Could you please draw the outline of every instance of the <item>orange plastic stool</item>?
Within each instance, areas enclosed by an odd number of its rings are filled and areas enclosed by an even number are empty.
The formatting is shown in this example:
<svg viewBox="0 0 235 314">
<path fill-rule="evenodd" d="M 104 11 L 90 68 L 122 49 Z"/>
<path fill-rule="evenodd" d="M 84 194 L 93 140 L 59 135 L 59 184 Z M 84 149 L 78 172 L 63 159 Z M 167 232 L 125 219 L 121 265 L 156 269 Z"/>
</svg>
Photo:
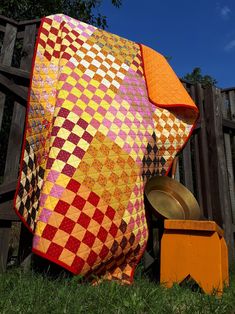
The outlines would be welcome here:
<svg viewBox="0 0 235 314">
<path fill-rule="evenodd" d="M 161 251 L 160 282 L 167 287 L 171 287 L 175 283 L 180 283 L 189 276 L 208 294 L 216 293 L 218 295 L 222 294 L 224 286 L 228 286 L 229 282 L 228 265 L 228 255 L 227 246 L 223 236 L 223 230 L 213 221 L 174 220 L 165 220 L 164 225 L 164 231 L 161 242 Z"/>
</svg>

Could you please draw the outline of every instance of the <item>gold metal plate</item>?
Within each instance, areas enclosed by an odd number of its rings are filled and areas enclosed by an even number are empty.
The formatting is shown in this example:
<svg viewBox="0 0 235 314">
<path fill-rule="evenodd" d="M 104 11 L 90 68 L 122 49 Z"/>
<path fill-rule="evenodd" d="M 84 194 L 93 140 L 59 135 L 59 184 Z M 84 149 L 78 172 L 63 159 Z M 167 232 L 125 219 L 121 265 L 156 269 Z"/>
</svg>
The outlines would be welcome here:
<svg viewBox="0 0 235 314">
<path fill-rule="evenodd" d="M 165 218 L 172 219 L 185 219 L 196 220 L 200 218 L 201 211 L 199 206 L 195 198 L 191 192 L 183 185 L 177 181 L 169 177 L 165 176 L 155 176 L 149 180 L 146 184 L 145 189 L 145 194 L 150 204 L 155 211 L 159 214 Z"/>
</svg>

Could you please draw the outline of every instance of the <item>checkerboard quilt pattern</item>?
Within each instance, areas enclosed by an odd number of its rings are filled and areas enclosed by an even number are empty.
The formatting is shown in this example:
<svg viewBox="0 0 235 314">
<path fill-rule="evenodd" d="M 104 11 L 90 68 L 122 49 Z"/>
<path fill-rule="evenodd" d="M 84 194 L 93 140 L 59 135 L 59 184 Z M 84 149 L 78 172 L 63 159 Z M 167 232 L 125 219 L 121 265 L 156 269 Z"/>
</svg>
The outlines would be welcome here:
<svg viewBox="0 0 235 314">
<path fill-rule="evenodd" d="M 157 106 L 149 100 L 140 45 L 60 14 L 44 18 L 39 32 L 28 108 L 25 141 L 23 147 L 19 184 L 15 200 L 15 208 L 24 222 L 34 234 L 33 245 L 33 252 L 67 269 L 75 274 L 80 274 L 88 278 L 113 279 L 129 284 L 133 279 L 134 270 L 144 251 L 148 236 L 143 194 L 146 181 L 153 175 L 165 175 L 174 156 L 184 143 L 192 127 L 193 116 L 175 108 L 168 110 Z"/>
</svg>

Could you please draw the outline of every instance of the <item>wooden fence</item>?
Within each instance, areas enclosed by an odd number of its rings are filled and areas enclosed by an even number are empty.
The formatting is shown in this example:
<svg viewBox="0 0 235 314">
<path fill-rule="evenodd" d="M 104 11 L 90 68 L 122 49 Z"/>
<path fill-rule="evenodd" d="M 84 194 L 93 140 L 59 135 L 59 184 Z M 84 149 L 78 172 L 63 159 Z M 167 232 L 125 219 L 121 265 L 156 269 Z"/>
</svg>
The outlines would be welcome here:
<svg viewBox="0 0 235 314">
<path fill-rule="evenodd" d="M 193 135 L 181 154 L 176 178 L 183 183 L 197 198 L 204 216 L 209 219 L 214 220 L 225 229 L 225 236 L 229 249 L 230 260 L 234 259 L 235 251 L 234 245 L 235 225 L 235 195 L 234 180 L 235 158 L 235 88 L 221 90 L 213 87 L 204 88 L 199 84 L 193 85 L 186 82 L 182 82 L 200 109 L 200 119 Z M 1 47 L 0 64 L 0 180 L 0 271 L 5 270 L 7 263 L 12 229 L 12 225 L 21 224 L 13 209 L 13 200 L 19 168 L 19 160 L 23 136 L 27 97 L 32 59 L 36 35 L 40 20 L 33 20 L 19 23 L 4 17 L 0 15 L 0 43 Z M 19 241 L 18 257 L 20 263 L 30 251 L 31 238 L 25 227 L 21 225 L 21 233 Z"/>
</svg>

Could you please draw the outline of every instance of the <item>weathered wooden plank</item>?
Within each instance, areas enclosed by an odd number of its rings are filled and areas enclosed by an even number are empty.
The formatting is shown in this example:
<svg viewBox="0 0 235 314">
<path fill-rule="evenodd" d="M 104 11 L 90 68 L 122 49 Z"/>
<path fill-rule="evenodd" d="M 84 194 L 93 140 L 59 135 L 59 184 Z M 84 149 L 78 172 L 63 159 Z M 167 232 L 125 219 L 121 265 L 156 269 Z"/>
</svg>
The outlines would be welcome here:
<svg viewBox="0 0 235 314">
<path fill-rule="evenodd" d="M 41 21 L 41 19 L 37 18 L 39 19 L 35 19 L 27 20 L 17 21 L 15 20 L 2 15 L 0 15 L 0 22 L 1 24 L 5 24 L 8 23 L 18 27 L 28 25 L 35 24 L 39 25 Z"/>
<path fill-rule="evenodd" d="M 235 233 L 235 224 L 233 224 L 232 227 L 233 233 Z"/>
<path fill-rule="evenodd" d="M 192 148 L 193 145 L 193 151 L 191 150 L 191 158 L 193 158 L 194 164 L 194 173 L 193 170 L 193 166 L 192 169 L 192 177 L 188 179 L 190 180 L 192 185 L 194 181 L 195 182 L 195 186 L 193 186 L 194 190 L 194 194 L 197 198 L 201 211 L 201 216 L 203 216 L 203 210 L 202 191 L 201 193 L 202 188 L 201 184 L 200 167 L 200 158 L 199 154 L 198 137 L 198 132 L 200 132 L 201 125 L 199 120 L 198 120 L 193 133 L 194 134 L 191 138 L 191 148 Z M 190 88 L 190 95 L 196 104 L 198 106 L 196 102 L 196 89 L 195 85 L 191 85 Z M 194 180 L 193 182 L 193 178 L 194 176 Z"/>
<path fill-rule="evenodd" d="M 36 24 L 31 24 L 33 25 L 26 26 L 25 29 L 25 33 L 22 51 L 22 56 L 20 66 L 21 69 L 26 70 L 29 72 L 31 72 L 31 68 L 34 50 L 35 42 L 36 28 Z"/>
<path fill-rule="evenodd" d="M 2 184 L 0 186 L 0 197 L 3 194 L 10 192 L 15 190 L 17 185 L 17 180 L 15 180 L 8 183 Z"/>
<path fill-rule="evenodd" d="M 224 119 L 228 119 L 229 117 L 229 103 L 228 96 L 226 92 L 222 92 L 224 93 L 221 93 L 222 97 L 222 105 L 221 103 L 222 114 Z"/>
<path fill-rule="evenodd" d="M 20 39 L 24 38 L 25 33 L 24 29 L 23 31 L 18 31 L 17 33 L 17 37 L 15 38 Z M 38 32 L 38 28 L 36 31 L 36 36 Z"/>
<path fill-rule="evenodd" d="M 231 119 L 235 121 L 235 90 L 231 90 L 230 92 L 229 90 L 229 101 L 230 105 Z"/>
<path fill-rule="evenodd" d="M 18 221 L 19 221 L 19 217 L 16 214 L 13 208 L 13 201 L 12 199 L 0 204 L 0 209 L 1 207 L 0 214 L 0 220 Z"/>
<path fill-rule="evenodd" d="M 29 20 L 19 21 L 18 24 L 19 26 L 26 25 L 33 25 L 31 24 L 39 25 L 41 23 L 41 19 L 37 18 L 38 19 L 33 19 Z"/>
<path fill-rule="evenodd" d="M 235 223 L 235 191 L 234 176 L 233 174 L 234 172 L 232 160 L 232 153 L 231 148 L 230 135 L 228 134 L 224 134 L 225 150 L 226 154 L 227 168 L 228 174 L 229 190 L 231 203 L 232 211 L 233 222 Z"/>
<path fill-rule="evenodd" d="M 12 81 L 6 78 L 4 75 L 0 74 L 0 85 L 2 85 L 2 87 L 12 93 L 17 97 L 20 98 L 18 99 L 24 102 L 24 103 L 27 102 L 28 90 L 24 88 L 17 85 Z"/>
<path fill-rule="evenodd" d="M 196 96 L 195 85 L 190 85 L 190 95 L 193 100 L 196 101 Z"/>
<path fill-rule="evenodd" d="M 21 78 L 28 79 L 29 81 L 30 77 L 30 72 L 28 71 L 23 70 L 18 68 L 4 65 L 0 64 L 0 72 L 1 72 L 15 76 Z"/>
<path fill-rule="evenodd" d="M 18 22 L 13 19 L 7 17 L 2 15 L 0 15 L 0 22 L 5 24 L 6 23 L 13 24 L 11 25 L 18 26 Z"/>
<path fill-rule="evenodd" d="M 8 146 L 6 163 L 4 177 L 4 182 L 9 182 L 17 178 L 18 174 L 19 162 L 20 158 L 21 146 L 23 139 L 23 134 L 26 110 L 16 102 L 14 104 L 13 116 L 12 119 L 9 139 Z M 36 30 L 36 25 L 32 24 L 25 27 L 25 33 L 22 50 L 22 56 L 20 64 L 20 68 L 29 72 L 31 71 L 32 60 L 34 51 L 35 38 Z M 21 227 L 21 233 L 19 246 L 19 250 L 18 254 L 19 262 L 23 261 L 27 255 L 31 253 L 32 241 L 32 237 L 33 236 L 29 237 L 29 233 L 23 225 Z M 8 207 L 8 211 L 12 211 L 12 207 Z"/>
<path fill-rule="evenodd" d="M 235 88 L 234 90 L 230 90 L 228 93 L 231 116 L 232 120 L 230 124 L 230 128 L 231 137 L 227 134 L 225 134 L 225 143 L 226 155 L 228 171 L 229 184 L 229 188 L 231 201 L 232 210 L 233 222 L 235 225 L 235 190 L 234 173 L 235 169 L 233 169 L 232 150 L 232 148 L 235 153 Z"/>
<path fill-rule="evenodd" d="M 183 171 L 184 179 L 184 183 L 187 188 L 194 194 L 193 181 L 192 169 L 191 152 L 191 146 L 190 139 L 183 150 L 183 161 L 184 173 Z"/>
<path fill-rule="evenodd" d="M 14 48 L 15 40 L 16 38 L 17 28 L 9 24 L 7 24 L 5 28 L 5 32 L 4 36 L 3 43 L 1 50 L 0 57 L 0 64 L 8 66 L 12 65 L 11 64 Z M 6 98 L 4 93 L 2 92 L 0 92 L 0 128 L 1 130 L 2 121 L 4 110 L 5 98 Z"/>
<path fill-rule="evenodd" d="M 224 228 L 225 232 L 225 237 L 229 250 L 229 254 L 230 260 L 234 258 L 234 240 L 232 230 L 231 204 L 230 200 L 227 169 L 224 146 L 223 137 L 222 116 L 221 105 L 222 99 L 220 90 L 213 87 L 209 87 L 205 89 L 205 104 L 204 108 L 205 112 L 206 124 L 208 140 L 208 147 L 210 159 L 210 167 L 209 171 L 211 191 L 213 196 L 212 200 L 213 210 L 213 217 L 216 222 Z"/>
<path fill-rule="evenodd" d="M 196 84 L 195 88 L 196 96 L 196 102 L 198 106 L 200 113 L 200 123 L 201 127 L 198 136 L 198 153 L 200 161 L 198 161 L 199 171 L 201 185 L 202 205 L 203 213 L 208 219 L 213 220 L 212 203 L 211 196 L 212 198 L 209 176 L 207 175 L 209 167 L 209 161 L 207 136 L 204 113 L 204 108 L 203 104 L 204 100 L 204 93 L 202 88 L 200 84 Z"/>
<path fill-rule="evenodd" d="M 235 90 L 235 86 L 233 87 L 232 87 L 221 89 L 221 92 L 227 92 L 231 90 Z"/>
<path fill-rule="evenodd" d="M 222 119 L 223 128 L 224 128 L 226 132 L 228 132 L 235 133 L 235 121 L 226 119 Z"/>
<path fill-rule="evenodd" d="M 0 26 L 0 32 L 6 33 L 5 32 L 5 27 L 1 25 Z"/>
<path fill-rule="evenodd" d="M 15 101 L 14 107 L 9 138 L 7 154 L 5 169 L 4 176 L 4 182 L 9 182 L 17 178 L 18 174 L 19 161 L 20 157 L 21 146 L 23 138 L 23 134 L 26 110 Z M 21 69 L 30 71 L 34 49 L 35 39 L 36 25 L 25 26 L 25 35 L 22 50 L 22 58 L 20 64 Z"/>
<path fill-rule="evenodd" d="M 200 165 L 201 159 L 200 161 L 199 147 L 198 138 L 198 134 L 195 134 L 192 140 L 193 141 L 194 149 L 194 162 L 195 170 L 194 174 L 195 178 L 195 191 L 199 204 L 201 211 L 201 215 L 202 217 L 204 212 L 203 207 L 202 188 L 200 169 Z"/>
<path fill-rule="evenodd" d="M 180 178 L 179 167 L 179 161 L 176 166 L 175 176 L 174 179 L 179 182 L 180 182 Z"/>
<path fill-rule="evenodd" d="M 10 237 L 11 226 L 11 222 L 10 221 L 0 220 L 0 273 L 4 272 L 6 271 L 6 267 L 8 254 Z"/>
<path fill-rule="evenodd" d="M 5 65 L 9 65 L 11 64 L 14 48 L 17 30 L 17 28 L 9 24 L 7 24 L 3 41 L 3 43 L 0 55 L 0 63 L 4 64 Z"/>
</svg>

